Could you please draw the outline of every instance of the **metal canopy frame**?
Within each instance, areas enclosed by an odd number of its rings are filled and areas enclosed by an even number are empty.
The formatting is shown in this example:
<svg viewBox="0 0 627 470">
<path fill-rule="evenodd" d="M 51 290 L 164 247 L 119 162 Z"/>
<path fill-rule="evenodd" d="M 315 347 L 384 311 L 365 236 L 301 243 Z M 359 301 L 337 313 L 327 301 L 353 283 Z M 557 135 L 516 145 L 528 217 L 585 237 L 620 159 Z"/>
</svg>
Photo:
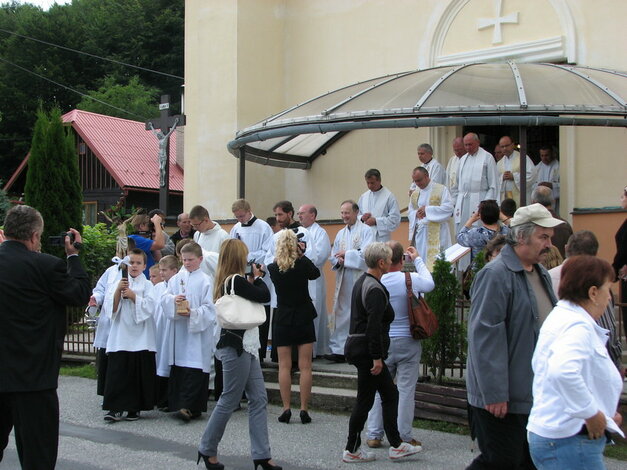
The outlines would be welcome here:
<svg viewBox="0 0 627 470">
<path fill-rule="evenodd" d="M 337 89 L 285 110 L 239 132 L 227 146 L 230 153 L 240 159 L 239 196 L 244 197 L 245 175 L 245 161 L 285 168 L 308 169 L 319 156 L 326 154 L 329 148 L 348 133 L 355 130 L 458 126 L 519 126 L 521 131 L 521 155 L 526 154 L 526 128 L 534 126 L 582 126 L 627 127 L 627 73 L 607 69 L 551 64 L 519 64 L 510 61 L 501 64 L 491 63 L 467 64 L 411 71 L 369 80 Z M 544 103 L 536 99 L 543 94 L 547 76 L 576 85 L 581 91 L 566 102 Z M 486 86 L 482 91 L 488 98 L 484 104 L 474 97 L 472 88 L 451 89 L 451 78 L 469 76 L 476 86 L 481 86 L 484 75 L 490 77 L 491 72 L 512 80 L 501 80 L 502 88 Z M 406 91 L 410 87 L 419 93 L 411 100 L 411 93 L 406 98 L 406 105 L 387 107 L 388 103 Z M 515 88 L 515 98 L 499 100 L 506 91 Z M 372 95 L 373 107 L 366 109 L 358 107 Z M 407 80 L 407 86 L 400 90 L 393 87 L 400 80 Z M 521 167 L 525 165 L 525 159 L 521 159 Z M 610 86 L 598 77 L 606 79 Z"/>
</svg>

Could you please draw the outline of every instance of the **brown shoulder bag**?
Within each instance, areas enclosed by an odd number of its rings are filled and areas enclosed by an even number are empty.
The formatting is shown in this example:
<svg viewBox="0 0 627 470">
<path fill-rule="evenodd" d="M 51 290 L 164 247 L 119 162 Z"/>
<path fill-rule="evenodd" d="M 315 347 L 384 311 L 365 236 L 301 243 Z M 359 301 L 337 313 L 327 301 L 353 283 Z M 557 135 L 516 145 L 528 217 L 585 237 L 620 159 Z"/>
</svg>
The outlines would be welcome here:
<svg viewBox="0 0 627 470">
<path fill-rule="evenodd" d="M 438 321 L 436 316 L 430 308 L 422 296 L 415 296 L 412 289 L 412 283 L 410 273 L 406 271 L 405 275 L 408 303 L 408 314 L 410 326 L 410 331 L 413 338 L 419 340 L 428 338 L 434 334 L 438 327 Z"/>
</svg>

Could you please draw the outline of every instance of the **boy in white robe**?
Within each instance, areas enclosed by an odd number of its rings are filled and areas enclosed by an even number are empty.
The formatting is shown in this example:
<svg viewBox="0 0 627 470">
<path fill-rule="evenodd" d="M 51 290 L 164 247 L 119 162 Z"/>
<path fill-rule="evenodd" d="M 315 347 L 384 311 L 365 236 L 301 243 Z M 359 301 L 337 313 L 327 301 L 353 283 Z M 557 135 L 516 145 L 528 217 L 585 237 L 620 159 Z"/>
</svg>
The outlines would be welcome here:
<svg viewBox="0 0 627 470">
<path fill-rule="evenodd" d="M 164 370 L 160 371 L 159 366 L 162 362 L 161 357 L 163 356 L 164 346 L 165 331 L 167 320 L 163 313 L 161 305 L 161 300 L 167 289 L 167 284 L 170 279 L 177 274 L 179 267 L 178 259 L 172 255 L 165 255 L 159 262 L 157 267 L 162 281 L 155 285 L 154 293 L 155 305 L 155 313 L 154 317 L 155 321 L 156 340 L 157 348 L 156 354 L 157 374 L 157 408 L 161 411 L 169 411 L 167 400 L 168 390 L 168 380 L 170 369 L 166 362 Z"/>
<path fill-rule="evenodd" d="M 128 278 L 122 277 L 115 288 L 108 291 L 103 306 L 104 313 L 111 321 L 111 327 L 107 343 L 108 364 L 104 394 L 103 409 L 110 411 L 104 416 L 107 423 L 122 420 L 122 411 L 127 411 L 126 420 L 133 421 L 139 419 L 140 410 L 153 410 L 155 402 L 155 386 L 156 368 L 155 359 L 156 345 L 155 338 L 153 285 L 143 274 L 146 264 L 146 255 L 141 249 L 129 250 Z"/>
<path fill-rule="evenodd" d="M 177 410 L 177 417 L 185 422 L 198 417 L 207 409 L 209 374 L 215 348 L 217 331 L 215 311 L 212 299 L 212 280 L 200 269 L 203 259 L 201 246 L 194 242 L 190 242 L 181 249 L 183 268 L 169 280 L 167 290 L 161 300 L 164 315 L 168 320 L 166 324 L 163 353 L 161 356 L 159 369 L 162 373 L 166 362 L 170 367 L 168 397 L 168 405 L 171 410 Z"/>
</svg>

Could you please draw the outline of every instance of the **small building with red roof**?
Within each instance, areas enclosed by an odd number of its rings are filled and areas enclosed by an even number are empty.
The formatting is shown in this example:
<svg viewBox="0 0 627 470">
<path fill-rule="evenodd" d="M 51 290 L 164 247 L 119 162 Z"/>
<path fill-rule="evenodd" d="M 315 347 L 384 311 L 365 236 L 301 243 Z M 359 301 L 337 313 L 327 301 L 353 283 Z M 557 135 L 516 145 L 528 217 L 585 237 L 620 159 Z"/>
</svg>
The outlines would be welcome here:
<svg viewBox="0 0 627 470">
<path fill-rule="evenodd" d="M 62 115 L 63 122 L 72 128 L 76 137 L 76 146 L 83 196 L 85 223 L 90 225 L 103 220 L 98 218 L 98 212 L 106 210 L 122 201 L 122 205 L 129 211 L 132 207 L 141 207 L 149 210 L 158 208 L 159 200 L 159 187 L 158 138 L 150 131 L 145 131 L 145 123 L 79 110 L 74 110 Z M 184 178 L 183 169 L 177 162 L 177 132 L 173 132 L 170 137 L 169 215 L 181 213 L 183 209 L 183 200 Z M 3 190 L 12 194 L 22 194 L 25 182 L 27 164 L 30 154 L 28 154 L 6 184 Z"/>
</svg>

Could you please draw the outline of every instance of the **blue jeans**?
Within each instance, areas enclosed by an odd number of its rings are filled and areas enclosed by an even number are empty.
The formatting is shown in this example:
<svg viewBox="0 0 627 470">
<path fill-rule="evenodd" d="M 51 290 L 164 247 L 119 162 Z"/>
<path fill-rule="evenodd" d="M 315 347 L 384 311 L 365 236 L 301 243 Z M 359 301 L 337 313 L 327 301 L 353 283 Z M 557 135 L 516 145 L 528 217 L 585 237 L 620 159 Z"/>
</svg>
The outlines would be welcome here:
<svg viewBox="0 0 627 470">
<path fill-rule="evenodd" d="M 538 470 L 604 470 L 603 453 L 606 442 L 605 436 L 591 441 L 587 435 L 576 435 L 565 438 L 545 438 L 529 431 L 528 439 L 531 457 Z"/>
<path fill-rule="evenodd" d="M 413 438 L 412 434 L 415 403 L 415 393 L 416 385 L 419 375 L 419 368 L 422 348 L 421 342 L 410 337 L 393 337 L 390 344 L 388 356 L 385 362 L 392 376 L 396 380 L 399 396 L 397 424 L 401 439 L 406 442 L 410 442 Z M 374 404 L 368 416 L 368 439 L 382 439 L 384 431 L 380 397 L 377 392 Z"/>
</svg>

